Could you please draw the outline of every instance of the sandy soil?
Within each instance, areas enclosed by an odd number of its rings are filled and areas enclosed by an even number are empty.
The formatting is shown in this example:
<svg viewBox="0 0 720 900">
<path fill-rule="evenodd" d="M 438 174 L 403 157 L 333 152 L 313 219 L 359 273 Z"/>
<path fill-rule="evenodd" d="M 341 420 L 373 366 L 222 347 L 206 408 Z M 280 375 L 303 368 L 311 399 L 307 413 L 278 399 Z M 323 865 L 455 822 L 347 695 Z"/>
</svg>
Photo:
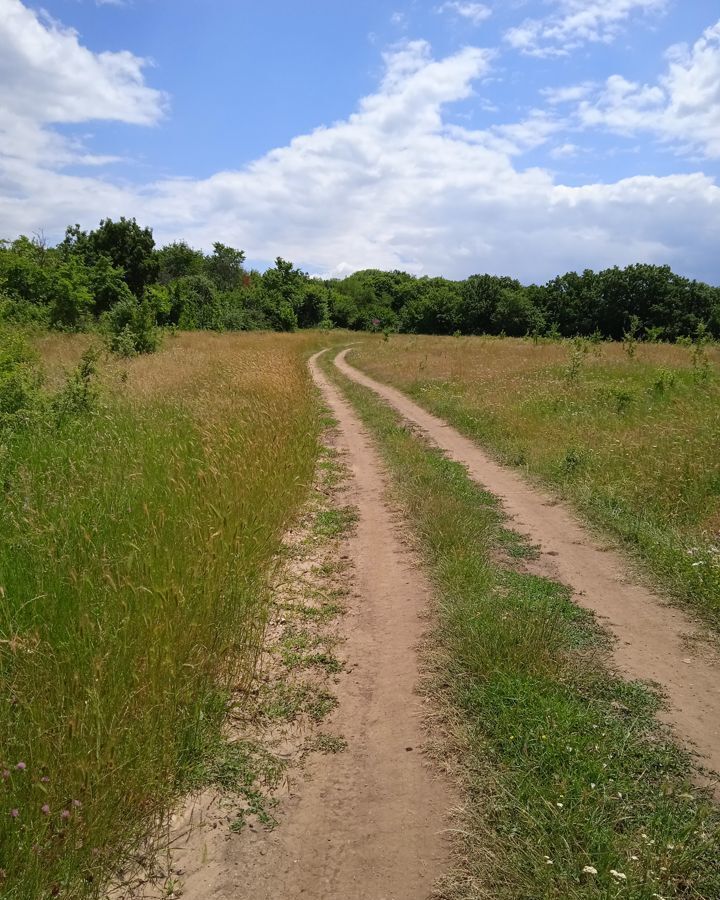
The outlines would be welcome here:
<svg viewBox="0 0 720 900">
<path fill-rule="evenodd" d="M 402 528 L 385 500 L 385 468 L 354 412 L 319 371 L 313 358 L 310 371 L 339 424 L 338 448 L 352 474 L 343 502 L 358 507 L 357 529 L 340 550 L 348 556 L 352 591 L 348 612 L 340 626 L 346 637 L 343 652 L 347 667 L 336 688 L 339 705 L 322 727 L 346 738 L 347 750 L 332 756 L 311 755 L 302 778 L 282 805 L 280 826 L 271 833 L 245 833 L 240 840 L 210 840 L 210 858 L 200 867 L 185 859 L 194 872 L 185 872 L 182 900 L 219 900 L 226 897 L 277 900 L 304 897 L 320 900 L 425 900 L 445 867 L 450 854 L 444 834 L 450 794 L 423 754 L 423 700 L 416 692 L 419 675 L 417 646 L 424 632 L 423 618 L 431 591 L 413 551 L 402 540 Z"/>
<path fill-rule="evenodd" d="M 494 462 L 478 446 L 437 417 L 424 410 L 398 390 L 378 382 L 348 364 L 345 350 L 336 357 L 336 365 L 346 376 L 376 392 L 454 460 L 466 466 L 470 476 L 500 498 L 514 529 L 528 537 L 541 551 L 539 566 L 541 572 L 572 587 L 576 603 L 593 611 L 617 638 L 613 659 L 618 669 L 630 677 L 657 682 L 669 701 L 661 717 L 672 726 L 679 739 L 696 752 L 702 765 L 720 772 L 720 658 L 703 640 L 692 620 L 681 611 L 667 605 L 635 579 L 624 556 L 603 544 L 562 504 L 529 485 L 517 473 Z"/>
</svg>

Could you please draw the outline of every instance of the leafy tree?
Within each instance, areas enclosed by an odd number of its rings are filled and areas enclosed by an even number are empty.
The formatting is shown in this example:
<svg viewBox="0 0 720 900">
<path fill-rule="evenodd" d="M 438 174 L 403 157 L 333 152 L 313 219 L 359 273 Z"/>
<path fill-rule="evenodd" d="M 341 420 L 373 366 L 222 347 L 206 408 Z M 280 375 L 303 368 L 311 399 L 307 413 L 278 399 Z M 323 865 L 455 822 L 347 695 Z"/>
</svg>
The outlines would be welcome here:
<svg viewBox="0 0 720 900">
<path fill-rule="evenodd" d="M 107 256 L 114 267 L 123 271 L 126 283 L 135 296 L 141 297 L 147 284 L 152 283 L 158 275 L 159 262 L 154 252 L 155 243 L 151 229 L 139 226 L 134 218 L 128 219 L 122 217 L 116 222 L 108 218 L 101 221 L 97 229 L 88 233 L 83 232 L 78 225 L 67 229 L 64 244 L 65 253 L 82 256 L 87 266 L 93 266 L 101 255 Z"/>
<path fill-rule="evenodd" d="M 48 301 L 50 325 L 61 330 L 78 331 L 88 327 L 92 307 L 92 296 L 89 288 L 87 271 L 78 260 L 69 259 L 54 270 L 49 281 Z"/>
<path fill-rule="evenodd" d="M 509 336 L 522 336 L 534 333 L 540 333 L 543 329 L 544 321 L 540 312 L 532 303 L 526 291 L 521 289 L 506 289 L 501 293 L 491 317 L 492 328 L 495 333 L 503 333 Z"/>
<path fill-rule="evenodd" d="M 461 290 L 461 298 L 459 306 L 459 329 L 466 334 L 498 333 L 500 329 L 495 326 L 496 310 L 506 291 L 517 291 L 522 287 L 517 280 L 508 277 L 484 274 L 470 276 L 463 284 Z"/>
<path fill-rule="evenodd" d="M 213 245 L 213 254 L 205 260 L 205 273 L 219 291 L 232 291 L 240 286 L 244 272 L 243 265 L 245 258 L 244 252 L 225 245 L 216 241 Z"/>
<path fill-rule="evenodd" d="M 205 257 L 204 253 L 191 247 L 185 241 L 178 241 L 167 245 L 156 251 L 156 258 L 158 265 L 158 283 L 166 285 L 179 278 L 194 275 L 202 275 L 205 265 Z"/>
<path fill-rule="evenodd" d="M 96 315 L 100 315 L 109 310 L 117 304 L 132 298 L 132 294 L 125 280 L 123 270 L 115 267 L 108 256 L 101 254 L 90 271 L 89 280 L 90 289 L 93 299 L 93 308 Z"/>
</svg>

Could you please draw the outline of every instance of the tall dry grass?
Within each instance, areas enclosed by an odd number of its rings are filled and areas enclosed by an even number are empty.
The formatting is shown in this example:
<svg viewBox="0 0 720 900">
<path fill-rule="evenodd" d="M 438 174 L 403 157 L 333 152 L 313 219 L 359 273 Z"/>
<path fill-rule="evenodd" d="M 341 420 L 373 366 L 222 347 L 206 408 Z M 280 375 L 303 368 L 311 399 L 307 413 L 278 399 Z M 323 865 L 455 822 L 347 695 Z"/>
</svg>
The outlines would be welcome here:
<svg viewBox="0 0 720 900">
<path fill-rule="evenodd" d="M 419 402 L 495 452 L 502 461 L 517 466 L 564 494 L 595 524 L 617 536 L 647 564 L 650 570 L 672 593 L 720 627 L 720 350 L 716 347 L 701 349 L 680 346 L 641 344 L 634 349 L 615 343 L 570 342 L 538 343 L 523 339 L 399 337 L 369 341 L 351 353 L 350 360 L 376 378 L 395 384 Z"/>
<path fill-rule="evenodd" d="M 314 336 L 188 334 L 167 340 L 162 354 L 104 367 L 100 400 L 92 414 L 54 427 L 37 424 L 15 437 L 0 457 L 0 675 L 2 690 L 0 709 L 0 895 L 14 899 L 93 896 L 152 821 L 186 785 L 211 734 L 222 727 L 228 688 L 249 681 L 263 632 L 268 575 L 283 532 L 300 504 L 312 475 L 317 448 L 318 412 L 305 367 L 305 355 L 318 339 Z M 76 355 L 78 343 L 57 339 L 39 343 L 51 374 Z"/>
</svg>

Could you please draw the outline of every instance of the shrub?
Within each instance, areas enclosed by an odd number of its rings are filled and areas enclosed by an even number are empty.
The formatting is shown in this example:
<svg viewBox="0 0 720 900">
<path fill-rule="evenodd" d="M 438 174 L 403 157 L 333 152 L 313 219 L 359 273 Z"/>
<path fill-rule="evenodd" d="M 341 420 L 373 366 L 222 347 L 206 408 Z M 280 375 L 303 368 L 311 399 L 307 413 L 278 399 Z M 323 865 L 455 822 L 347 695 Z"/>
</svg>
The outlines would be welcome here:
<svg viewBox="0 0 720 900">
<path fill-rule="evenodd" d="M 126 357 L 153 352 L 157 349 L 159 342 L 159 331 L 157 327 L 153 308 L 148 301 L 137 301 L 133 298 L 128 298 L 115 305 L 102 319 L 106 330 L 108 345 L 112 351 Z"/>
</svg>

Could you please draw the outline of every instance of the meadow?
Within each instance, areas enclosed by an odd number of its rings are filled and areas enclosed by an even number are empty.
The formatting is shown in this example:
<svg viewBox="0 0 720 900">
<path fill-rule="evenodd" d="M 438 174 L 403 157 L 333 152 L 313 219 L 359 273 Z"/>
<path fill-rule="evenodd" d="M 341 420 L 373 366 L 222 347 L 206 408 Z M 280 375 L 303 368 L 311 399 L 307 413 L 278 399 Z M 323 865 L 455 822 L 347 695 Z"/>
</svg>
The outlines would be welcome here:
<svg viewBox="0 0 720 900">
<path fill-rule="evenodd" d="M 202 333 L 166 337 L 160 353 L 128 360 L 83 355 L 94 342 L 90 336 L 44 336 L 35 341 L 40 360 L 27 356 L 25 390 L 34 400 L 0 435 L 0 611 L 0 676 L 4 690 L 0 714 L 0 894 L 17 900 L 54 896 L 93 897 L 180 794 L 195 784 L 223 725 L 229 693 L 247 687 L 263 637 L 268 582 L 282 535 L 306 498 L 318 450 L 319 417 L 304 361 L 319 336 L 227 336 Z M 5 380 L 5 401 L 12 403 L 18 384 Z"/>
<path fill-rule="evenodd" d="M 349 361 L 379 380 L 389 382 L 493 452 L 500 461 L 518 467 L 530 477 L 569 499 L 582 516 L 633 553 L 649 577 L 716 628 L 720 625 L 720 353 L 716 346 L 602 342 L 580 339 L 561 341 L 467 337 L 424 337 L 392 335 L 389 340 L 367 339 L 350 353 Z"/>
</svg>

